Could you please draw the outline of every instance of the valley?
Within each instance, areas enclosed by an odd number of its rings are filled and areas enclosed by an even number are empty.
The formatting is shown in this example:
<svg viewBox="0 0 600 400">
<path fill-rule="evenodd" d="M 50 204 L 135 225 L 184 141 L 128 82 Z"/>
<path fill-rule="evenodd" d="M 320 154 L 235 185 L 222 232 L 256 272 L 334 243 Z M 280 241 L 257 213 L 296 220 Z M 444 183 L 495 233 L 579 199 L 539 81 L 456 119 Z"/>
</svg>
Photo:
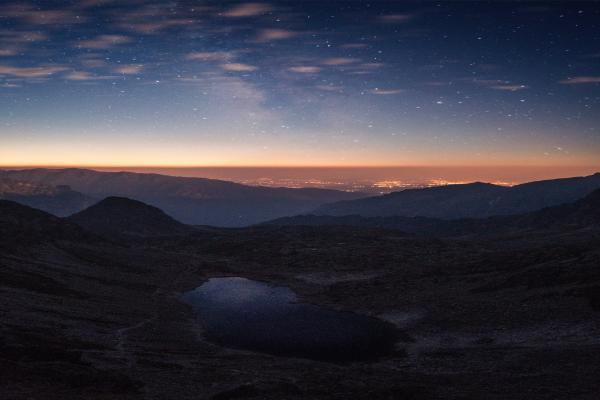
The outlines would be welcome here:
<svg viewBox="0 0 600 400">
<path fill-rule="evenodd" d="M 389 229 L 340 226 L 259 226 L 241 229 L 203 228 L 163 236 L 148 235 L 126 236 L 85 231 L 73 223 L 9 202 L 1 202 L 0 220 L 2 288 L 1 390 L 3 398 L 138 398 L 221 399 L 244 398 L 331 398 L 498 399 L 513 398 L 552 399 L 564 397 L 594 399 L 600 374 L 599 341 L 600 234 L 597 224 L 576 226 L 566 230 L 514 233 L 489 240 L 421 237 Z M 206 341 L 190 307 L 179 300 L 181 295 L 214 277 L 239 276 L 293 289 L 302 301 L 391 321 L 402 333 L 394 352 L 375 361 L 341 364 L 270 355 L 218 346 Z M 119 215 L 122 220 L 115 229 L 128 224 L 127 216 L 147 213 L 146 206 L 132 202 Z"/>
</svg>

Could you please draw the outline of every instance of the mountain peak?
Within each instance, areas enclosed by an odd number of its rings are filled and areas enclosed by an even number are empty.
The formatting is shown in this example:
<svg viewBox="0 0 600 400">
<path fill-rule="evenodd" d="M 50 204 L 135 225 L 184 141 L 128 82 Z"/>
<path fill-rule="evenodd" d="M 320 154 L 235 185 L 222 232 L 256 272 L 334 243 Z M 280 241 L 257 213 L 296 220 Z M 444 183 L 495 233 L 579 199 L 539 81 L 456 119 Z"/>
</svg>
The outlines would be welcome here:
<svg viewBox="0 0 600 400">
<path fill-rule="evenodd" d="M 91 207 L 109 207 L 123 208 L 146 209 L 153 209 L 163 212 L 157 208 L 140 201 L 132 199 L 126 197 L 114 196 L 110 196 L 105 198 Z"/>
<path fill-rule="evenodd" d="M 177 221 L 158 208 L 139 201 L 123 197 L 114 197 L 107 198 L 84 210 L 69 217 L 70 220 L 91 231 L 102 235 L 109 236 L 145 237 L 178 235 L 190 232 L 192 228 Z"/>
</svg>

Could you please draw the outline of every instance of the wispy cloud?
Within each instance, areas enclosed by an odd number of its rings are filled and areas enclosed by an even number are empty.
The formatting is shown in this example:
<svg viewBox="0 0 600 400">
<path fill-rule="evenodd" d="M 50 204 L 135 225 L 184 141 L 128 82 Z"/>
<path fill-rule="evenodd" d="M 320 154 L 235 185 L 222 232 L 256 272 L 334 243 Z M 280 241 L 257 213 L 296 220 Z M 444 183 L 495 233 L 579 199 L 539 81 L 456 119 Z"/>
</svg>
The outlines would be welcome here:
<svg viewBox="0 0 600 400">
<path fill-rule="evenodd" d="M 74 4 L 74 9 L 84 9 L 97 7 L 116 2 L 114 1 L 116 0 L 80 0 Z"/>
<path fill-rule="evenodd" d="M 288 68 L 288 70 L 295 73 L 306 74 L 313 74 L 318 73 L 322 70 L 321 69 L 320 67 L 312 66 L 296 66 Z"/>
<path fill-rule="evenodd" d="M 600 83 L 600 76 L 580 76 L 576 77 L 568 78 L 567 79 L 559 81 L 560 84 L 591 84 Z"/>
<path fill-rule="evenodd" d="M 188 60 L 194 60 L 208 62 L 227 62 L 233 60 L 237 55 L 233 52 L 218 51 L 216 52 L 194 52 L 187 54 L 185 58 Z"/>
<path fill-rule="evenodd" d="M 87 40 L 83 40 L 76 42 L 76 47 L 80 48 L 95 49 L 106 49 L 122 44 L 129 43 L 133 40 L 130 37 L 122 35 L 101 35 L 95 38 Z"/>
<path fill-rule="evenodd" d="M 64 25 L 82 23 L 88 19 L 84 16 L 69 9 L 40 9 L 29 4 L 25 3 L 14 3 L 0 6 L 0 15 L 10 18 L 15 18 L 23 20 L 32 25 Z"/>
<path fill-rule="evenodd" d="M 322 61 L 322 64 L 330 66 L 341 66 L 353 64 L 361 61 L 360 59 L 343 57 L 337 57 L 333 58 L 328 58 Z"/>
<path fill-rule="evenodd" d="M 280 29 L 262 29 L 259 33 L 256 40 L 260 42 L 265 42 L 279 40 L 283 40 L 292 38 L 297 37 L 300 33 L 295 31 Z"/>
<path fill-rule="evenodd" d="M 99 57 L 101 56 L 97 54 L 85 54 L 80 57 L 80 61 L 82 65 L 88 68 L 98 68 L 103 67 L 107 65 L 107 61 Z"/>
<path fill-rule="evenodd" d="M 367 48 L 368 46 L 367 44 L 363 43 L 348 43 L 341 46 L 341 47 L 345 49 L 360 49 Z"/>
<path fill-rule="evenodd" d="M 68 80 L 77 81 L 88 81 L 101 80 L 112 79 L 115 77 L 97 75 L 84 71 L 73 71 L 68 74 L 64 77 Z"/>
<path fill-rule="evenodd" d="M 415 15 L 409 14 L 387 14 L 389 15 L 384 15 L 379 17 L 379 21 L 386 23 L 404 23 L 409 21 L 413 19 Z"/>
<path fill-rule="evenodd" d="M 337 85 L 317 85 L 316 88 L 323 91 L 334 92 L 341 92 L 345 89 L 341 86 Z"/>
<path fill-rule="evenodd" d="M 35 67 L 16 67 L 4 65 L 0 65 L 0 75 L 11 76 L 25 78 L 34 78 L 47 77 L 59 72 L 65 71 L 67 68 L 62 66 L 54 65 L 50 65 Z"/>
<path fill-rule="evenodd" d="M 382 68 L 386 65 L 384 63 L 380 63 L 373 62 L 369 63 L 363 63 L 359 65 L 360 68 L 371 69 L 377 69 Z"/>
<path fill-rule="evenodd" d="M 255 84 L 241 76 L 224 73 L 217 70 L 198 74 L 190 78 L 181 78 L 177 80 L 183 84 L 198 88 L 216 104 L 220 104 L 225 108 L 231 107 L 235 114 L 235 118 L 231 118 L 226 122 L 232 126 L 237 126 L 241 121 L 252 126 L 256 124 L 281 125 L 281 119 L 279 113 L 266 105 L 267 93 Z"/>
<path fill-rule="evenodd" d="M 144 65 L 140 64 L 132 64 L 128 65 L 123 65 L 113 68 L 113 72 L 125 75 L 134 75 L 139 73 L 144 69 Z"/>
<path fill-rule="evenodd" d="M 156 34 L 168 28 L 193 25 L 200 25 L 199 19 L 193 16 L 192 17 L 180 16 L 173 11 L 173 3 L 167 2 L 150 4 L 113 15 L 116 22 L 117 20 L 117 26 L 122 29 L 144 34 Z M 204 6 L 197 6 L 193 10 L 204 9 Z"/>
<path fill-rule="evenodd" d="M 207 72 L 191 78 L 179 78 L 178 81 L 189 85 L 196 86 L 216 97 L 227 100 L 232 99 L 241 100 L 251 104 L 259 108 L 261 104 L 265 101 L 266 97 L 265 93 L 253 84 L 245 80 L 240 77 L 227 74 L 220 72 Z"/>
<path fill-rule="evenodd" d="M 258 69 L 258 67 L 252 65 L 240 63 L 227 63 L 225 64 L 221 64 L 221 68 L 226 71 L 239 72 L 249 72 L 254 71 Z"/>
<path fill-rule="evenodd" d="M 221 14 L 222 16 L 239 18 L 246 17 L 250 17 L 262 15 L 272 10 L 272 6 L 268 4 L 264 3 L 244 3 L 236 6 Z"/>
<path fill-rule="evenodd" d="M 44 33 L 40 32 L 27 31 L 11 30 L 0 30 L 0 41 L 12 45 L 16 43 L 22 43 L 37 42 L 47 40 L 48 36 Z"/>
<path fill-rule="evenodd" d="M 4 49 L 0 49 L 0 56 L 12 56 L 17 54 L 19 52 L 15 49 L 5 48 Z"/>
<path fill-rule="evenodd" d="M 497 90 L 510 91 L 518 91 L 523 90 L 528 88 L 528 86 L 524 85 L 492 85 L 494 86 L 489 86 L 489 88 Z"/>
<path fill-rule="evenodd" d="M 195 21 L 191 19 L 183 19 L 173 18 L 159 21 L 149 22 L 135 22 L 127 23 L 121 26 L 138 33 L 149 34 L 157 33 L 165 29 L 180 26 L 185 26 L 190 25 L 195 23 Z"/>
<path fill-rule="evenodd" d="M 370 89 L 369 93 L 377 95 L 393 95 L 400 94 L 404 92 L 404 90 L 400 89 L 385 89 L 375 88 L 371 90 Z"/>
<path fill-rule="evenodd" d="M 514 92 L 530 88 L 529 86 L 522 84 L 516 84 L 506 80 L 490 79 L 478 79 L 466 78 L 457 80 L 461 80 L 474 83 L 485 87 L 493 90 L 510 91 Z"/>
</svg>

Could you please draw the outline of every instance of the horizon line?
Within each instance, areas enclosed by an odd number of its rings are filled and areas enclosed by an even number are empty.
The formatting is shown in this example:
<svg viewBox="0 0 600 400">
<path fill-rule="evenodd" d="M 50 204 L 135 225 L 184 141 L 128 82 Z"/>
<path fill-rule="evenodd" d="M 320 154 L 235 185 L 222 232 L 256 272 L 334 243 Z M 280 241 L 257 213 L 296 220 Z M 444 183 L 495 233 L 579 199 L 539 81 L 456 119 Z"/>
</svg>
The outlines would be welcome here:
<svg viewBox="0 0 600 400">
<path fill-rule="evenodd" d="M 420 164 L 396 165 L 96 165 L 74 164 L 24 164 L 0 165 L 0 169 L 21 168 L 31 169 L 36 168 L 61 169 L 83 169 L 106 168 L 116 169 L 121 168 L 159 168 L 182 169 L 205 168 L 220 168 L 224 169 L 231 168 L 280 169 L 286 168 L 295 169 L 324 168 L 346 169 L 361 168 L 365 169 L 388 168 L 596 168 L 600 169 L 600 165 L 570 165 L 526 164 L 497 164 L 492 165 L 470 164 L 457 165 L 453 164 L 444 165 L 440 164 L 436 165 Z"/>
</svg>

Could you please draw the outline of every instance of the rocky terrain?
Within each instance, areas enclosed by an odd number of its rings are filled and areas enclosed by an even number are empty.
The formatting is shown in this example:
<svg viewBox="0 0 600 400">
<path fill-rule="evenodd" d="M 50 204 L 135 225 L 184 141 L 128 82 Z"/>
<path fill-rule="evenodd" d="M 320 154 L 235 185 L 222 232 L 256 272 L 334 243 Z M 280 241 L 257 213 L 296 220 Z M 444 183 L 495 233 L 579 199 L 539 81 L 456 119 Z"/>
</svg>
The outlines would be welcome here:
<svg viewBox="0 0 600 400">
<path fill-rule="evenodd" d="M 221 399 L 247 398 L 264 399 L 361 399 L 596 399 L 600 380 L 600 233 L 596 219 L 586 226 L 505 235 L 491 240 L 416 237 L 396 230 L 331 226 L 264 226 L 241 229 L 197 229 L 184 235 L 158 236 L 136 227 L 137 237 L 108 234 L 102 225 L 89 224 L 89 231 L 76 224 L 15 203 L 0 201 L 0 315 L 0 397 L 8 399 Z M 396 351 L 374 362 L 339 364 L 273 356 L 223 348 L 205 341 L 190 308 L 179 300 L 180 294 L 216 276 L 242 276 L 292 288 L 305 301 L 386 319 L 396 324 L 406 337 L 397 344 Z M 119 216 L 116 226 L 128 226 L 127 215 L 156 215 L 156 210 L 135 202 L 112 198 L 101 207 L 108 221 Z M 597 201 L 578 211 L 579 219 L 598 212 Z"/>
</svg>

